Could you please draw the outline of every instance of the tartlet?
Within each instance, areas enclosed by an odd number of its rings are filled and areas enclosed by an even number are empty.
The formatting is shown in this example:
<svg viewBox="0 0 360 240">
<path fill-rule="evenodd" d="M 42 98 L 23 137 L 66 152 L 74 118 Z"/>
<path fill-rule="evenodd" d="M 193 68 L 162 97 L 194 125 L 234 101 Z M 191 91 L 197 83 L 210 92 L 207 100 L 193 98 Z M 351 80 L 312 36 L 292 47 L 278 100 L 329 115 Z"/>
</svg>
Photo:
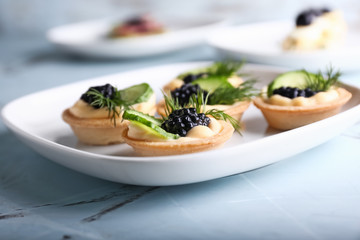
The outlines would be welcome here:
<svg viewBox="0 0 360 240">
<path fill-rule="evenodd" d="M 132 147 L 136 153 L 142 156 L 152 156 L 175 155 L 193 153 L 197 152 L 206 151 L 214 149 L 219 148 L 233 135 L 234 129 L 231 124 L 224 121 L 218 121 L 221 125 L 221 130 L 215 135 L 210 137 L 204 138 L 195 138 L 188 141 L 185 141 L 181 139 L 169 141 L 150 141 L 134 139 L 128 136 L 128 127 L 123 133 L 123 137 L 126 143 Z"/>
<path fill-rule="evenodd" d="M 123 143 L 124 141 L 122 137 L 123 133 L 127 126 L 128 122 L 123 122 L 118 117 L 116 120 L 116 127 L 108 118 L 100 119 L 85 119 L 79 118 L 75 116 L 71 113 L 69 109 L 67 109 L 63 112 L 62 117 L 65 122 L 69 124 L 72 130 L 79 141 L 85 144 L 92 145 L 108 145 L 112 144 Z"/>
<path fill-rule="evenodd" d="M 347 25 L 342 15 L 342 12 L 337 10 L 333 11 L 326 8 L 320 9 L 309 9 L 302 12 L 296 17 L 296 26 L 283 42 L 282 46 L 284 50 L 307 51 L 311 51 L 321 49 L 336 48 L 343 44 L 347 30 Z"/>
<path fill-rule="evenodd" d="M 261 97 L 258 97 L 253 100 L 254 105 L 261 110 L 265 118 L 270 126 L 276 129 L 283 130 L 288 130 L 303 126 L 332 116 L 338 113 L 343 105 L 348 102 L 351 97 L 351 93 L 346 90 L 342 88 L 338 88 L 339 97 L 332 101 L 322 104 L 311 106 L 283 106 L 275 105 L 267 103 L 265 99 Z"/>
<path fill-rule="evenodd" d="M 137 154 L 144 156 L 176 155 L 204 151 L 214 149 L 222 146 L 226 141 L 230 139 L 234 131 L 239 131 L 240 127 L 239 122 L 230 116 L 219 110 L 212 110 L 205 113 L 201 110 L 198 104 L 195 104 L 195 107 L 178 107 L 172 104 L 171 99 L 166 98 L 166 105 L 171 108 L 170 113 L 161 119 L 156 118 L 133 110 L 126 110 L 123 115 L 123 119 L 130 121 L 127 130 L 124 131 L 123 136 L 126 143 L 132 147 Z"/>
<path fill-rule="evenodd" d="M 224 62 L 216 62 L 207 67 L 191 70 L 193 71 L 182 73 L 163 87 L 165 95 L 172 98 L 180 104 L 180 106 L 186 106 L 190 101 L 194 94 L 197 99 L 199 92 L 202 92 L 207 101 L 206 110 L 213 109 L 221 110 L 238 120 L 240 120 L 244 112 L 249 106 L 251 103 L 251 99 L 257 91 L 253 88 L 254 80 L 249 80 L 245 81 L 238 72 L 244 62 L 232 62 L 226 61 Z M 162 116 L 166 116 L 165 101 L 163 98 L 157 105 L 157 112 Z"/>
<path fill-rule="evenodd" d="M 86 93 L 84 93 L 81 97 L 73 106 L 67 109 L 62 113 L 62 117 L 65 122 L 69 124 L 75 135 L 81 143 L 92 145 L 104 145 L 115 144 L 124 142 L 123 135 L 124 130 L 127 128 L 128 122 L 122 120 L 121 114 L 120 114 L 124 107 L 131 107 L 153 115 L 156 111 L 155 102 L 155 95 L 150 87 L 146 84 L 139 84 L 123 90 L 117 90 L 109 84 L 102 86 L 91 87 Z M 95 89 L 99 92 L 106 101 L 107 97 L 115 102 L 119 101 L 123 101 L 117 105 L 107 106 L 96 106 L 95 102 L 96 98 L 92 98 L 87 95 L 90 92 Z M 134 98 L 130 101 L 129 97 L 126 95 L 126 91 L 133 93 L 135 89 L 140 89 L 139 97 L 135 94 L 131 94 Z M 126 104 L 124 99 L 129 100 Z"/>
<path fill-rule="evenodd" d="M 289 72 L 278 76 L 269 86 L 264 88 L 262 94 L 253 100 L 254 105 L 261 110 L 270 127 L 281 130 L 288 130 L 303 126 L 326 118 L 334 115 L 338 113 L 343 105 L 347 103 L 353 95 L 345 89 L 337 86 L 336 82 L 340 76 L 338 72 L 334 75 L 328 74 L 328 79 L 324 79 L 320 72 L 316 75 L 303 71 L 297 71 Z M 307 80 L 309 86 L 313 86 L 313 88 L 309 87 L 297 87 L 304 86 Z M 314 86 L 320 86 L 317 90 Z"/>
</svg>

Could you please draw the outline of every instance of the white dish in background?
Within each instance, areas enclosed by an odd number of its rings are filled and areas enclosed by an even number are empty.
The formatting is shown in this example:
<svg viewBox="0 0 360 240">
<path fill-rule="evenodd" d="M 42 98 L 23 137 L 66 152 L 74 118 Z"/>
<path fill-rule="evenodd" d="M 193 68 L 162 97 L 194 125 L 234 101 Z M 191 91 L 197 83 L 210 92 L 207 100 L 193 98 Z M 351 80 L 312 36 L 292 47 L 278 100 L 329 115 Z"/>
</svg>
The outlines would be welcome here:
<svg viewBox="0 0 360 240">
<path fill-rule="evenodd" d="M 227 20 L 216 18 L 207 18 L 199 16 L 198 18 L 182 18 L 174 16 L 155 16 L 157 20 L 165 25 L 167 31 L 161 34 L 149 35 L 149 36 L 126 38 L 117 38 L 113 39 L 106 37 L 112 28 L 122 20 L 118 18 L 113 18 L 76 23 L 53 28 L 47 32 L 47 36 L 48 40 L 64 51 L 90 57 L 111 58 L 130 58 L 143 57 L 167 53 L 189 47 L 206 42 L 206 38 L 216 29 L 227 24 Z"/>
<path fill-rule="evenodd" d="M 209 45 L 215 48 L 219 54 L 226 58 L 237 59 L 244 59 L 249 62 L 251 62 L 299 69 L 304 68 L 310 71 L 315 71 L 324 70 L 329 64 L 343 71 L 347 71 L 360 70 L 360 27 L 350 26 L 348 32 L 347 39 L 345 43 L 341 48 L 332 50 L 320 50 L 309 52 L 299 52 L 283 51 L 281 46 L 282 42 L 294 27 L 293 21 L 276 21 L 274 22 L 263 22 L 237 26 L 229 27 L 225 28 L 214 33 L 208 40 Z"/>
<path fill-rule="evenodd" d="M 198 182 L 227 176 L 247 171 L 271 164 L 316 146 L 334 137 L 359 120 L 360 116 L 360 89 L 350 86 L 345 86 L 353 95 L 352 99 L 345 105 L 341 113 L 327 119 L 289 131 L 281 132 L 268 128 L 267 124 L 259 110 L 252 106 L 245 112 L 243 119 L 246 126 L 242 136 L 235 134 L 221 149 L 192 154 L 156 157 L 137 157 L 131 148 L 125 144 L 106 146 L 86 146 L 78 143 L 70 128 L 61 118 L 62 111 L 72 105 L 88 87 L 109 83 L 121 88 L 146 81 L 150 84 L 156 92 L 159 100 L 161 96 L 160 88 L 178 74 L 184 71 L 210 63 L 181 63 L 144 69 L 107 76 L 71 84 L 32 94 L 13 101 L 5 106 L 2 111 L 2 117 L 8 128 L 12 131 L 26 144 L 42 155 L 58 163 L 78 171 L 97 177 L 117 182 L 139 185 L 172 185 Z M 260 87 L 270 82 L 281 70 L 265 66 L 248 64 L 244 66 L 242 72 L 250 74 L 258 78 Z M 37 111 L 35 115 L 32 109 L 23 106 L 33 106 L 44 111 Z"/>
</svg>

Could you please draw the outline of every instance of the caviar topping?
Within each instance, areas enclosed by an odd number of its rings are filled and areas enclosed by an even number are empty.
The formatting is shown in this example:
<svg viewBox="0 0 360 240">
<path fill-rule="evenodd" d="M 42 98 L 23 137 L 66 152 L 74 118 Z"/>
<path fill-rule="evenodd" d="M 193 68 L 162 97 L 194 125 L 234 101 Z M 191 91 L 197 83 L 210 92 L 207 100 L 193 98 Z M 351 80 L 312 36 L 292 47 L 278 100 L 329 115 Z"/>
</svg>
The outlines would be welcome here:
<svg viewBox="0 0 360 240">
<path fill-rule="evenodd" d="M 176 90 L 171 91 L 171 95 L 173 99 L 178 102 L 180 106 L 185 106 L 189 103 L 191 96 L 195 94 L 195 97 L 197 97 L 197 93 L 201 90 L 199 86 L 200 85 L 194 84 L 196 85 L 188 84 L 183 84 L 180 88 L 174 89 Z M 207 94 L 208 93 L 204 91 L 204 95 L 206 96 Z"/>
<path fill-rule="evenodd" d="M 329 12 L 330 10 L 327 8 L 322 8 L 320 9 L 309 9 L 302 12 L 297 16 L 296 21 L 296 26 L 306 26 L 311 24 L 314 20 L 316 18 L 320 16 L 325 13 Z"/>
<path fill-rule="evenodd" d="M 277 94 L 291 99 L 298 97 L 311 97 L 317 93 L 317 92 L 312 90 L 309 88 L 304 89 L 300 89 L 296 87 L 281 87 L 279 88 L 274 90 L 273 93 L 273 94 Z"/>
<path fill-rule="evenodd" d="M 183 109 L 192 109 L 190 110 L 183 110 L 187 113 L 184 114 L 190 114 L 190 115 L 194 114 L 194 110 L 197 115 L 201 120 L 205 116 L 210 116 L 217 120 L 227 121 L 232 124 L 235 130 L 240 133 L 240 126 L 238 121 L 223 111 L 215 109 L 213 109 L 206 111 L 206 106 L 208 98 L 204 96 L 204 91 L 199 91 L 196 96 L 195 94 L 191 95 L 190 101 L 186 108 L 182 107 L 175 99 L 170 96 L 164 95 L 165 103 L 165 110 L 166 116 L 164 117 L 164 121 L 168 120 L 171 116 L 176 116 L 180 114 Z M 190 121 L 198 121 L 194 116 Z M 171 122 L 168 127 L 174 127 Z M 183 127 L 186 127 L 185 123 Z M 186 133 L 188 131 L 185 129 Z M 181 124 L 178 126 L 182 126 Z"/>
<path fill-rule="evenodd" d="M 104 84 L 106 85 L 91 87 L 88 90 L 88 91 L 81 95 L 80 99 L 90 104 L 93 108 L 98 109 L 102 107 L 100 103 L 98 102 L 96 102 L 96 95 L 92 94 L 87 94 L 92 91 L 96 91 L 104 97 L 104 98 L 111 99 L 115 96 L 116 89 L 111 85 L 109 84 Z"/>
<path fill-rule="evenodd" d="M 122 90 L 118 90 L 114 87 L 112 85 L 108 84 L 101 86 L 90 87 L 88 91 L 81 95 L 80 99 L 88 103 L 95 109 L 104 108 L 109 111 L 109 117 L 114 123 L 116 126 L 116 117 L 119 117 L 122 110 L 128 108 L 136 103 L 145 102 L 153 95 L 153 91 L 150 86 L 146 82 L 141 84 L 135 85 Z"/>
<path fill-rule="evenodd" d="M 268 85 L 267 92 L 267 96 L 270 97 L 275 94 L 278 94 L 290 98 L 295 98 L 299 96 L 310 97 L 316 94 L 316 93 L 329 90 L 331 86 L 333 86 L 337 84 L 341 75 L 339 71 L 335 72 L 331 65 L 327 70 L 325 74 L 319 71 L 318 73 L 312 73 L 305 70 L 299 70 L 287 72 L 279 75 Z"/>
<path fill-rule="evenodd" d="M 185 137 L 190 130 L 194 127 L 202 125 L 203 126 L 208 126 L 210 122 L 210 118 L 208 117 L 203 113 L 197 113 L 195 108 L 185 108 L 177 110 L 176 110 L 171 113 L 168 117 L 168 119 L 163 122 L 161 126 L 165 131 Z"/>
</svg>

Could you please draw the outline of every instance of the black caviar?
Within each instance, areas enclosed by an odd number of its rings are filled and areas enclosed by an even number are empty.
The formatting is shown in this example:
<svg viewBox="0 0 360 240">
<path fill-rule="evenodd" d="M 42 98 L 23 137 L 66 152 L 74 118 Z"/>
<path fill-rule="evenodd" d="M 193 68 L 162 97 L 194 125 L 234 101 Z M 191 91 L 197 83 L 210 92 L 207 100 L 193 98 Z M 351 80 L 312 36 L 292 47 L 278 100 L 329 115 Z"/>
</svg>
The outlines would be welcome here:
<svg viewBox="0 0 360 240">
<path fill-rule="evenodd" d="M 197 113 L 195 108 L 184 108 L 182 109 L 176 110 L 171 113 L 168 117 L 168 119 L 163 122 L 161 126 L 164 130 L 171 133 L 180 135 L 182 137 L 186 136 L 187 134 L 193 127 L 201 125 L 204 126 L 208 126 L 210 122 L 210 118 L 208 117 L 203 113 Z"/>
<path fill-rule="evenodd" d="M 184 77 L 183 80 L 186 83 L 190 83 L 200 78 L 202 78 L 208 75 L 206 74 L 208 73 L 199 73 L 197 74 L 189 74 Z"/>
<path fill-rule="evenodd" d="M 281 87 L 279 88 L 274 90 L 273 93 L 274 94 L 278 94 L 285 97 L 293 99 L 293 98 L 300 97 L 310 97 L 316 94 L 317 92 L 312 90 L 309 88 L 304 89 L 300 89 L 295 87 Z"/>
<path fill-rule="evenodd" d="M 88 92 L 92 90 L 96 90 L 99 92 L 106 98 L 112 99 L 114 97 L 116 89 L 111 85 L 110 84 L 106 84 L 102 86 L 89 87 L 88 91 L 81 95 L 80 99 L 90 104 L 92 104 L 94 101 L 95 100 L 93 95 L 88 94 Z M 95 104 L 91 106 L 96 109 L 100 108 L 100 106 Z"/>
<path fill-rule="evenodd" d="M 199 85 L 195 84 L 196 85 L 190 84 L 183 84 L 180 88 L 174 89 L 176 90 L 171 91 L 171 94 L 172 98 L 180 104 L 180 106 L 184 106 L 188 104 L 190 100 L 190 98 L 194 93 L 196 97 L 199 91 L 202 91 Z M 206 96 L 208 92 L 204 91 L 203 90 L 204 94 L 202 95 Z"/>
<path fill-rule="evenodd" d="M 296 21 L 296 26 L 306 26 L 311 24 L 316 17 L 320 16 L 325 13 L 329 12 L 331 11 L 327 8 L 322 8 L 318 9 L 310 9 L 303 11 L 297 16 Z"/>
</svg>

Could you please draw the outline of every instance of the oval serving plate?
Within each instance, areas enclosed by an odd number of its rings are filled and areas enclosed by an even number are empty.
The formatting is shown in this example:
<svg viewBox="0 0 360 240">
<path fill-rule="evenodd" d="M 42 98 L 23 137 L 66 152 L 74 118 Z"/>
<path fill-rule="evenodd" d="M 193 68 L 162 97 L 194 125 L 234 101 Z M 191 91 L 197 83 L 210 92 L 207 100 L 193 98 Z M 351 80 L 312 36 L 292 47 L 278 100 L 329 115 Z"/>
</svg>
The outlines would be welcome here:
<svg viewBox="0 0 360 240">
<path fill-rule="evenodd" d="M 260 111 L 252 105 L 245 113 L 243 119 L 245 126 L 242 136 L 236 134 L 220 149 L 200 153 L 170 156 L 154 157 L 137 157 L 129 146 L 122 144 L 107 146 L 88 146 L 78 143 L 70 128 L 61 118 L 62 111 L 70 106 L 91 86 L 109 83 L 121 88 L 145 81 L 150 84 L 156 92 L 159 101 L 161 97 L 161 87 L 177 75 L 187 70 L 206 65 L 211 63 L 181 63 L 149 68 L 92 79 L 46 90 L 22 97 L 7 104 L 2 110 L 2 117 L 7 127 L 25 143 L 42 155 L 53 161 L 70 168 L 86 174 L 116 182 L 139 185 L 150 185 L 154 186 L 183 184 L 199 182 L 227 176 L 247 171 L 271 164 L 316 146 L 334 137 L 359 120 L 360 116 L 360 89 L 347 85 L 343 86 L 353 94 L 352 99 L 345 105 L 340 113 L 332 117 L 292 130 L 281 132 L 269 128 Z M 279 69 L 258 65 L 246 64 L 241 71 L 258 78 L 258 87 L 268 84 L 276 75 L 283 72 Z M 33 113 L 31 108 L 24 108 L 25 105 L 47 110 Z M 65 91 L 68 98 L 62 98 Z"/>
</svg>

